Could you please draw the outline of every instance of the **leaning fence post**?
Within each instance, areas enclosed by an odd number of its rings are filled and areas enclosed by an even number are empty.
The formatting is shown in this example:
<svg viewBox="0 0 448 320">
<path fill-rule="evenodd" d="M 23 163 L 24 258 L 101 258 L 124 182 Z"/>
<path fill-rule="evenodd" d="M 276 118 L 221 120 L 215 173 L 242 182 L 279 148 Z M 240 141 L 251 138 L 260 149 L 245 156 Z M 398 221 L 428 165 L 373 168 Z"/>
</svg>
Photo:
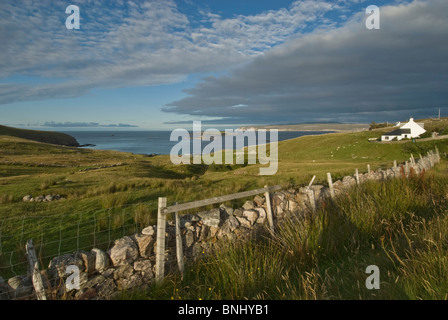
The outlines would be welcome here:
<svg viewBox="0 0 448 320">
<path fill-rule="evenodd" d="M 272 213 L 272 208 L 271 204 L 269 191 L 267 191 L 265 192 L 266 206 L 267 216 L 271 233 L 273 234 L 274 232 L 274 225 Z M 267 188 L 267 185 L 264 187 Z"/>
<path fill-rule="evenodd" d="M 176 241 L 176 251 L 177 259 L 179 270 L 182 276 L 183 276 L 184 272 L 184 264 L 183 247 L 181 230 L 180 225 L 180 216 L 178 212 L 175 212 L 175 221 Z"/>
<path fill-rule="evenodd" d="M 26 254 L 28 262 L 28 276 L 32 278 L 32 281 L 36 294 L 38 300 L 47 300 L 43 283 L 42 276 L 39 270 L 39 266 L 36 255 L 33 242 L 31 239 L 26 242 Z"/>
<path fill-rule="evenodd" d="M 158 207 L 157 230 L 157 241 L 156 250 L 157 248 L 156 257 L 156 284 L 159 284 L 164 279 L 165 257 L 165 244 L 166 222 L 166 215 L 162 211 L 166 206 L 168 200 L 164 197 L 158 197 Z"/>
<path fill-rule="evenodd" d="M 329 185 L 330 195 L 333 200 L 335 196 L 332 180 L 331 173 L 328 172 L 327 175 L 327 180 Z"/>
</svg>

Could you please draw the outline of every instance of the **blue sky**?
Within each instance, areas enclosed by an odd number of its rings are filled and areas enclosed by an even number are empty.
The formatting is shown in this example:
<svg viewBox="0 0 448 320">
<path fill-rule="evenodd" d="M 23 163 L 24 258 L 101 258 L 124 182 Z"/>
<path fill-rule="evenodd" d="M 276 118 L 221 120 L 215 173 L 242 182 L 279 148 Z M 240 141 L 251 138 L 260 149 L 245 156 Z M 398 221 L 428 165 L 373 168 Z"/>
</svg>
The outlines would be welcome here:
<svg viewBox="0 0 448 320">
<path fill-rule="evenodd" d="M 99 1 L 3 0 L 0 12 L 0 124 L 53 130 L 92 129 L 103 130 L 120 127 L 124 130 L 171 129 L 191 126 L 192 120 L 201 120 L 210 126 L 223 127 L 257 124 L 297 123 L 327 121 L 350 122 L 393 121 L 436 116 L 439 108 L 447 112 L 448 57 L 448 0 L 394 0 L 386 1 L 344 0 L 279 0 L 227 0 Z M 381 9 L 381 30 L 367 30 L 365 26 L 365 7 L 374 4 Z M 80 7 L 81 24 L 79 30 L 67 30 L 65 9 L 70 3 Z"/>
</svg>

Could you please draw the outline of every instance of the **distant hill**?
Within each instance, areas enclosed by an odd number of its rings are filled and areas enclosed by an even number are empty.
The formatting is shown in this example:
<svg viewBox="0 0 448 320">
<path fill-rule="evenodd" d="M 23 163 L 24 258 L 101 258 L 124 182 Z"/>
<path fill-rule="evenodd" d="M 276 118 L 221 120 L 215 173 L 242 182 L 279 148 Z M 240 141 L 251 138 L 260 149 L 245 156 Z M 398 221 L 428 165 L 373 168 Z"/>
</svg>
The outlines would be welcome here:
<svg viewBox="0 0 448 320">
<path fill-rule="evenodd" d="M 336 132 L 359 131 L 368 130 L 370 124 L 357 124 L 359 123 L 351 124 L 331 122 L 327 123 L 314 123 L 292 124 L 266 125 L 262 126 L 258 126 L 242 127 L 241 129 L 255 128 L 256 129 L 277 129 L 280 131 L 329 131 Z"/>
<path fill-rule="evenodd" d="M 75 138 L 67 134 L 57 132 L 33 130 L 21 129 L 0 125 L 0 136 L 3 135 L 17 137 L 34 141 L 53 144 L 67 146 L 76 147 L 80 146 Z"/>
</svg>

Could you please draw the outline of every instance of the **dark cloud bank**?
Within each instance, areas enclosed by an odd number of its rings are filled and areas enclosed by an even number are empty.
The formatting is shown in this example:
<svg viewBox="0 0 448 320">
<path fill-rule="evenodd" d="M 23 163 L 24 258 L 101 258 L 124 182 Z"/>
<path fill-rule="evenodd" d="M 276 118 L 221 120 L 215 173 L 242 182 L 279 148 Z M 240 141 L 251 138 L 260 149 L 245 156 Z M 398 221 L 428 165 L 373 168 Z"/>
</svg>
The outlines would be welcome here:
<svg viewBox="0 0 448 320">
<path fill-rule="evenodd" d="M 438 108 L 442 108 L 442 115 L 448 111 L 448 1 L 444 0 L 415 1 L 410 4 L 381 7 L 381 30 L 366 30 L 364 13 L 357 14 L 344 26 L 336 29 L 315 31 L 297 38 L 273 49 L 255 59 L 252 63 L 226 76 L 204 78 L 197 86 L 186 91 L 189 96 L 164 107 L 163 111 L 186 115 L 197 116 L 198 120 L 203 116 L 222 118 L 214 123 L 296 123 L 312 121 L 331 121 L 356 122 L 398 120 L 410 117 L 429 117 L 437 115 Z"/>
</svg>

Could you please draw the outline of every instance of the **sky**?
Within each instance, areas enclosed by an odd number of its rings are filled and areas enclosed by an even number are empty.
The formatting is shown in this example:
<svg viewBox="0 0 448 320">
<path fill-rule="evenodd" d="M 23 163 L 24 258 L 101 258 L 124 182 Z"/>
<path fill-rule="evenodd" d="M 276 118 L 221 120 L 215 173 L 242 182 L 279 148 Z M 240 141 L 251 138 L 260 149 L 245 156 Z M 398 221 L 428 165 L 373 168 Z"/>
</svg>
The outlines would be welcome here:
<svg viewBox="0 0 448 320">
<path fill-rule="evenodd" d="M 233 128 L 250 125 L 326 122 L 360 123 L 404 121 L 411 117 L 417 118 L 436 117 L 440 108 L 442 117 L 448 114 L 448 0 L 440 0 L 200 0 L 113 1 L 103 0 L 52 1 L 48 0 L 3 0 L 0 9 L 0 124 L 46 130 L 168 130 L 193 127 L 191 122 L 201 120 L 204 126 Z M 380 8 L 380 29 L 369 30 L 366 26 L 366 9 L 371 4 Z M 80 29 L 68 29 L 65 22 L 72 12 L 65 13 L 68 5 L 79 6 Z"/>
</svg>

